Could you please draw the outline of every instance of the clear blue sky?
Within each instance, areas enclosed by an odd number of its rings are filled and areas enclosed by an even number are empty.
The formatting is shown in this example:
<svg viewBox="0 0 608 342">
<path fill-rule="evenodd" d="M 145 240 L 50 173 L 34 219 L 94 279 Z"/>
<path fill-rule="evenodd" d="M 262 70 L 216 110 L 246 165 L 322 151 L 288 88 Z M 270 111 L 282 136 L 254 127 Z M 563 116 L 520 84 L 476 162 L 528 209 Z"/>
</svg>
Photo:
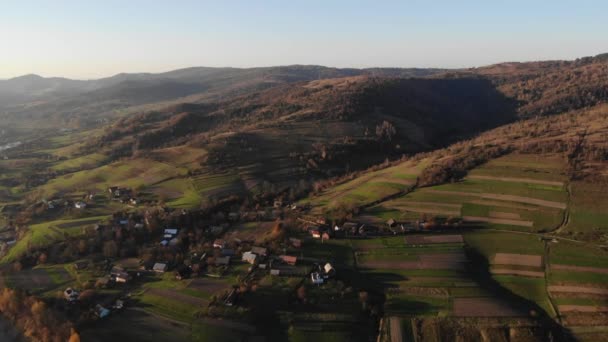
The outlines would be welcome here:
<svg viewBox="0 0 608 342">
<path fill-rule="evenodd" d="M 299 64 L 317 64 L 340 67 L 470 67 L 505 61 L 520 61 L 552 59 L 568 59 L 608 52 L 608 1 L 514 0 L 507 1 L 489 0 L 364 1 L 298 0 L 266 1 L 245 0 L 191 1 L 132 0 L 72 1 L 1 0 L 0 5 L 0 79 L 29 73 L 76 78 L 97 78 L 123 72 L 156 72 L 191 66 L 229 66 L 242 67 Z"/>
</svg>

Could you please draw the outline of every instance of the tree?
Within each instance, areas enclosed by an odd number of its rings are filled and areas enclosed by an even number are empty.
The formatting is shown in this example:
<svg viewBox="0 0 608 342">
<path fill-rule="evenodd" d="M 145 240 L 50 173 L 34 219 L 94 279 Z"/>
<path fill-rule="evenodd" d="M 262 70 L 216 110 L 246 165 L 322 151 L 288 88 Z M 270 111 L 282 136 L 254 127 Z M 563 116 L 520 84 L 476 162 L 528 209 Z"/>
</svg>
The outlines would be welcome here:
<svg viewBox="0 0 608 342">
<path fill-rule="evenodd" d="M 396 128 L 389 122 L 385 120 L 386 121 L 383 121 L 381 125 L 377 125 L 376 128 L 376 134 L 378 138 L 378 140 L 383 141 L 390 142 L 396 134 Z"/>
<path fill-rule="evenodd" d="M 105 241 L 103 248 L 103 252 L 104 256 L 109 258 L 113 257 L 117 257 L 116 256 L 118 252 L 118 247 L 115 241 L 111 240 L 106 242 Z"/>
</svg>

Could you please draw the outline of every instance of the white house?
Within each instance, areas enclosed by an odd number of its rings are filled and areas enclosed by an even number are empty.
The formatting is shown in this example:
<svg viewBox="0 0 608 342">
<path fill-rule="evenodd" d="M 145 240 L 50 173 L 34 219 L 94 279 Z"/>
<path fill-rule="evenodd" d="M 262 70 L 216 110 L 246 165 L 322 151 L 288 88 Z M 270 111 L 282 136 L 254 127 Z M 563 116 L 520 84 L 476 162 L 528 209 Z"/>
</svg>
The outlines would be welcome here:
<svg viewBox="0 0 608 342">
<path fill-rule="evenodd" d="M 82 209 L 86 208 L 87 204 L 86 203 L 81 201 L 77 201 L 74 205 L 76 209 Z"/>
</svg>

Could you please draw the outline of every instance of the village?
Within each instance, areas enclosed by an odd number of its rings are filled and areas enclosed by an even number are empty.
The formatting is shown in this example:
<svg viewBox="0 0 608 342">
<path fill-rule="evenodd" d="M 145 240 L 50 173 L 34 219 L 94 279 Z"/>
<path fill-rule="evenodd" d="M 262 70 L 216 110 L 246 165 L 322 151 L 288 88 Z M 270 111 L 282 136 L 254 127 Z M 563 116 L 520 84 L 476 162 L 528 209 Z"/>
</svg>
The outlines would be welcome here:
<svg viewBox="0 0 608 342">
<path fill-rule="evenodd" d="M 149 208 L 138 210 L 139 201 L 130 188 L 115 186 L 108 188 L 108 199 L 125 205 L 127 210 L 114 213 L 110 221 L 93 224 L 89 233 L 100 245 L 98 253 L 84 254 L 71 264 L 76 281 L 62 290 L 66 313 L 87 320 L 105 319 L 137 303 L 146 293 L 162 291 L 154 286 L 155 282 L 168 283 L 172 287 L 180 287 L 179 282 L 187 282 L 203 288 L 209 283 L 214 290 L 212 296 L 204 303 L 210 307 L 239 307 L 242 296 L 258 283 L 268 277 L 278 277 L 300 281 L 311 286 L 321 287 L 341 279 L 341 267 L 353 268 L 335 259 L 331 254 L 319 255 L 313 251 L 330 240 L 378 238 L 377 237 L 436 231 L 443 228 L 425 221 L 401 222 L 391 219 L 381 225 L 377 225 L 350 220 L 332 221 L 308 214 L 306 207 L 294 203 L 284 204 L 281 199 L 270 201 L 269 205 L 246 210 L 230 210 L 230 205 L 204 214 L 166 208 L 160 208 L 161 219 L 152 215 Z M 97 194 L 88 194 L 80 200 L 51 199 L 41 202 L 48 212 L 62 209 L 81 210 L 94 205 Z M 15 242 L 15 233 L 8 226 L 2 234 L 3 248 L 8 250 Z M 29 262 L 23 259 L 21 263 L 25 266 Z M 253 230 L 253 234 L 240 232 Z M 40 262 L 40 255 L 34 263 Z"/>
</svg>

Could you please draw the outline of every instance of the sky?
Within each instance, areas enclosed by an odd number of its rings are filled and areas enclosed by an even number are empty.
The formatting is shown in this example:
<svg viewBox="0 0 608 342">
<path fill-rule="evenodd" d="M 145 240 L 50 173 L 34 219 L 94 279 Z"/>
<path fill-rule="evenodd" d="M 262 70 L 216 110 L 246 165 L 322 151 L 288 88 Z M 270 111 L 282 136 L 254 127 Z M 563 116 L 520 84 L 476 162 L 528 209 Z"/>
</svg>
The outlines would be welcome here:
<svg viewBox="0 0 608 342">
<path fill-rule="evenodd" d="M 219 66 L 246 67 L 300 64 L 314 64 L 338 67 L 431 67 L 454 68 L 481 66 L 499 62 L 578 58 L 608 52 L 608 1 L 480 0 L 476 1 L 458 0 L 347 1 L 329 0 L 236 1 L 134 0 L 75 1 L 71 0 L 0 0 L 0 79 L 33 73 L 48 77 L 55 76 L 83 79 L 106 77 L 123 72 L 159 72 L 194 66 Z"/>
</svg>

